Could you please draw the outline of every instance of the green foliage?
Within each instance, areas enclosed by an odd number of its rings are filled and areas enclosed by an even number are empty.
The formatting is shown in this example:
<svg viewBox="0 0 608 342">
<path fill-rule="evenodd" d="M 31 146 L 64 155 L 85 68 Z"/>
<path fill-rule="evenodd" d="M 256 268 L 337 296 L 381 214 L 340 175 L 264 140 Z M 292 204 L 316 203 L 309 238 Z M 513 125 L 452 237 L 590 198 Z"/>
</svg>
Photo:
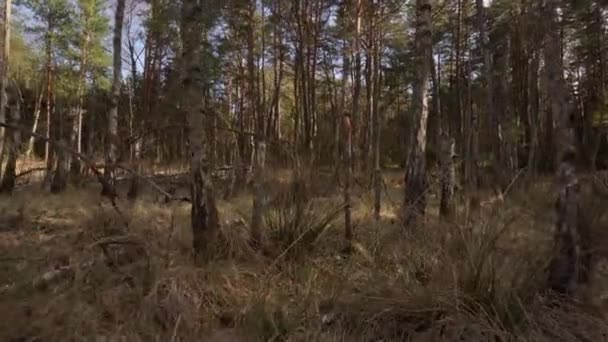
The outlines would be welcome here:
<svg viewBox="0 0 608 342">
<path fill-rule="evenodd" d="M 22 30 L 27 36 L 27 40 L 18 35 L 14 39 L 11 69 L 19 73 L 19 77 L 31 88 L 40 87 L 45 78 L 40 76 L 46 73 L 47 65 L 52 65 L 54 70 L 55 91 L 58 102 L 67 103 L 76 99 L 83 71 L 85 77 L 83 86 L 87 87 L 91 82 L 102 88 L 108 88 L 107 70 L 110 64 L 110 56 L 104 44 L 109 32 L 109 20 L 104 13 L 110 4 L 107 0 L 22 0 L 16 2 L 20 12 Z M 37 45 L 36 54 L 29 51 L 33 45 Z M 36 80 L 36 82 L 26 82 L 29 80 Z"/>
<path fill-rule="evenodd" d="M 41 81 L 39 73 L 42 56 L 41 56 L 39 51 L 31 48 L 24 37 L 23 30 L 19 25 L 13 28 L 11 35 L 11 52 L 9 61 L 11 78 L 15 79 L 19 83 L 26 88 L 32 89 L 36 89 L 40 87 Z"/>
<path fill-rule="evenodd" d="M 109 4 L 107 0 L 78 0 L 78 6 L 79 10 L 78 17 L 78 26 L 81 32 L 74 36 L 80 39 L 74 39 L 73 46 L 76 53 L 74 58 L 81 58 L 86 44 L 87 54 L 87 61 L 88 69 L 99 75 L 94 76 L 105 76 L 102 74 L 94 71 L 109 67 L 111 63 L 111 59 L 110 55 L 104 46 L 104 40 L 110 32 L 109 19 L 103 13 L 108 8 Z"/>
</svg>

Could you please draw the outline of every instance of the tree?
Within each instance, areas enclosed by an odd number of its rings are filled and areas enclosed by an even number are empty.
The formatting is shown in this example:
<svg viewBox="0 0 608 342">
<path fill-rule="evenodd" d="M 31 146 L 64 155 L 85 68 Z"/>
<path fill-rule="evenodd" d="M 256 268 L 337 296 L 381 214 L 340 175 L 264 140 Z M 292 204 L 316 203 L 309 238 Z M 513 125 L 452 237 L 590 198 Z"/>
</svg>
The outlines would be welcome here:
<svg viewBox="0 0 608 342">
<path fill-rule="evenodd" d="M 8 152 L 6 165 L 2 180 L 0 183 L 0 192 L 6 193 L 10 193 L 14 190 L 16 178 L 16 164 L 19 152 L 21 132 L 17 129 L 8 129 L 7 133 L 5 145 Z M 8 122 L 14 125 L 21 125 L 21 95 L 17 87 L 13 86 L 9 93 L 7 104 L 7 111 L 9 115 L 6 118 Z"/>
<path fill-rule="evenodd" d="M 373 119 L 373 157 L 374 169 L 373 173 L 374 201 L 374 216 L 376 220 L 380 220 L 381 216 L 382 184 L 383 184 L 381 162 L 381 113 L 379 104 L 381 96 L 381 77 L 380 72 L 382 41 L 382 32 L 379 21 L 377 17 L 381 14 L 379 8 L 381 3 L 377 2 L 371 2 L 370 26 L 372 27 L 371 39 L 372 41 L 371 66 L 371 76 L 370 78 L 371 84 L 367 85 L 373 89 L 372 95 L 373 99 L 371 106 L 371 115 Z"/>
<path fill-rule="evenodd" d="M 420 223 L 425 213 L 426 203 L 426 167 L 427 125 L 429 111 L 427 94 L 431 69 L 432 47 L 431 5 L 430 0 L 416 0 L 416 16 L 415 51 L 417 63 L 416 77 L 413 87 L 413 94 L 411 111 L 413 119 L 413 128 L 409 154 L 405 177 L 405 197 L 403 211 L 403 223 L 407 228 Z"/>
<path fill-rule="evenodd" d="M 248 29 L 247 30 L 247 61 L 250 98 L 249 108 L 255 121 L 254 152 L 253 175 L 253 200 L 251 226 L 251 233 L 254 244 L 262 244 L 262 224 L 265 196 L 264 189 L 264 185 L 266 149 L 266 141 L 265 118 L 264 111 L 260 97 L 258 74 L 255 65 L 256 58 L 255 43 L 256 24 L 255 23 L 256 1 L 252 0 L 247 4 Z M 264 38 L 264 33 L 262 29 L 262 35 Z"/>
<path fill-rule="evenodd" d="M 11 24 L 11 18 L 12 2 L 8 0 L 4 3 L 3 14 L 2 41 L 3 50 L 2 48 L 2 63 L 0 69 L 0 121 L 6 121 L 6 110 L 8 105 L 7 96 L 7 90 L 9 78 L 9 68 L 10 46 L 10 40 L 11 36 L 10 32 Z M 0 169 L 1 171 L 1 166 L 4 160 L 4 134 L 5 128 L 0 128 Z"/>
<path fill-rule="evenodd" d="M 344 177 L 344 185 L 343 194 L 345 206 L 345 237 L 347 241 L 353 240 L 354 236 L 352 224 L 352 210 L 351 187 L 353 168 L 353 134 L 352 119 L 349 113 L 345 113 L 343 120 L 343 126 L 342 130 L 343 134 L 343 151 L 344 151 L 342 172 Z"/>
<path fill-rule="evenodd" d="M 193 248 L 195 255 L 199 256 L 209 251 L 219 227 L 219 217 L 212 185 L 209 173 L 211 165 L 209 164 L 208 151 L 205 147 L 205 117 L 203 113 L 207 114 L 208 99 L 200 100 L 205 94 L 201 92 L 206 83 L 201 65 L 202 49 L 203 43 L 202 38 L 205 26 L 202 20 L 207 19 L 203 11 L 203 4 L 201 0 L 184 0 L 182 8 L 182 43 L 183 47 L 182 62 L 183 68 L 182 73 L 183 105 L 187 113 L 187 120 L 189 132 L 190 154 L 190 185 L 192 206 L 191 213 L 191 221 L 193 236 Z"/>
<path fill-rule="evenodd" d="M 575 134 L 572 124 L 570 112 L 568 108 L 561 63 L 559 24 L 557 17 L 558 0 L 546 0 L 544 14 L 547 22 L 546 41 L 544 52 L 547 77 L 547 93 L 552 100 L 550 108 L 554 116 L 558 117 L 558 155 L 559 165 L 557 179 L 559 186 L 559 193 L 556 208 L 558 217 L 555 236 L 556 256 L 550 266 L 549 273 L 549 287 L 559 292 L 572 294 L 580 284 L 582 273 L 587 266 L 586 260 L 582 258 L 579 225 L 579 212 L 578 193 L 579 184 L 575 164 L 577 151 Z"/>
<path fill-rule="evenodd" d="M 29 30 L 37 36 L 42 38 L 44 54 L 45 92 L 46 128 L 45 161 L 47 165 L 47 174 L 43 186 L 50 181 L 54 164 L 50 142 L 52 135 L 59 134 L 59 140 L 63 140 L 63 124 L 62 120 L 63 112 L 59 111 L 59 116 L 55 117 L 57 93 L 56 88 L 59 73 L 61 69 L 59 67 L 60 57 L 66 57 L 69 44 L 68 39 L 72 31 L 72 10 L 67 0 L 51 0 L 47 1 L 37 0 L 27 0 L 23 3 L 32 11 L 35 20 L 30 23 Z M 53 178 L 54 188 L 60 191 L 65 180 L 63 169 L 65 165 L 64 160 L 67 156 L 61 151 L 57 151 L 58 158 L 64 158 L 57 164 L 58 168 Z"/>
<path fill-rule="evenodd" d="M 115 196 L 114 182 L 115 178 L 114 172 L 115 166 L 113 165 L 117 162 L 118 146 L 118 114 L 121 84 L 122 60 L 122 35 L 124 19 L 125 5 L 125 0 L 118 0 L 115 15 L 115 23 L 113 37 L 113 75 L 111 101 L 111 106 L 108 113 L 105 158 L 105 164 L 104 174 L 106 181 L 112 188 L 110 189 L 103 189 L 103 194 L 107 196 Z"/>
<path fill-rule="evenodd" d="M 83 118 L 85 110 L 85 98 L 87 90 L 87 77 L 93 69 L 105 66 L 106 53 L 103 49 L 102 40 L 108 30 L 108 21 L 102 13 L 106 4 L 105 0 L 78 0 L 78 33 L 74 42 L 75 49 L 74 53 L 77 57 L 78 61 L 78 67 L 76 85 L 76 93 L 73 101 L 74 107 L 72 120 L 70 141 L 72 145 L 79 153 L 83 153 Z M 79 158 L 72 156 L 71 165 L 71 176 L 73 181 L 78 183 L 82 171 Z"/>
</svg>

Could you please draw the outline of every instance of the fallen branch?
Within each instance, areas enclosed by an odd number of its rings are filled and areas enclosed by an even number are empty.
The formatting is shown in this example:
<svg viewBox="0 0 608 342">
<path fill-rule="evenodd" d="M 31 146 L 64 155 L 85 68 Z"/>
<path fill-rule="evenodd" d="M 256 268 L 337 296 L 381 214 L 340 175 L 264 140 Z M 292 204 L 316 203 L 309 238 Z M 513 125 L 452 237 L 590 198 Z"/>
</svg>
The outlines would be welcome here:
<svg viewBox="0 0 608 342">
<path fill-rule="evenodd" d="M 29 128 L 19 125 L 0 122 L 0 127 L 19 130 L 26 136 L 29 137 L 33 136 L 47 142 L 57 148 L 59 148 L 73 155 L 86 164 L 86 167 L 90 169 L 94 174 L 104 190 L 110 190 L 102 192 L 109 194 L 107 196 L 116 210 L 122 214 L 118 208 L 116 202 L 117 195 L 114 188 L 109 184 L 101 173 L 97 168 L 98 166 L 94 160 L 61 142 L 31 131 Z M 170 200 L 174 200 L 174 197 L 154 182 L 141 175 L 135 171 L 123 165 L 115 164 L 114 167 L 125 171 L 135 177 L 142 180 Z"/>
<path fill-rule="evenodd" d="M 98 246 L 117 245 L 139 245 L 144 246 L 143 242 L 137 239 L 136 237 L 128 235 L 122 236 L 113 236 L 101 239 L 89 245 L 86 249 L 90 249 Z"/>
<path fill-rule="evenodd" d="M 105 179 L 101 173 L 97 170 L 95 161 L 81 153 L 61 142 L 31 131 L 26 127 L 19 125 L 12 124 L 0 122 L 0 127 L 19 130 L 23 133 L 28 137 L 32 136 L 43 140 L 47 142 L 57 148 L 59 148 L 75 156 L 86 164 L 86 165 L 96 176 L 101 185 L 105 188 L 112 191 L 108 192 L 110 198 L 113 203 L 114 204 L 116 195 L 111 186 Z"/>
<path fill-rule="evenodd" d="M 16 179 L 38 171 L 47 171 L 47 167 L 39 167 L 37 168 L 29 169 L 25 171 L 21 172 L 15 176 Z"/>
<path fill-rule="evenodd" d="M 51 285 L 57 282 L 72 276 L 75 274 L 71 266 L 63 266 L 62 267 L 45 272 L 41 276 L 37 278 L 32 282 L 32 286 L 36 289 L 43 290 L 47 288 Z"/>
</svg>

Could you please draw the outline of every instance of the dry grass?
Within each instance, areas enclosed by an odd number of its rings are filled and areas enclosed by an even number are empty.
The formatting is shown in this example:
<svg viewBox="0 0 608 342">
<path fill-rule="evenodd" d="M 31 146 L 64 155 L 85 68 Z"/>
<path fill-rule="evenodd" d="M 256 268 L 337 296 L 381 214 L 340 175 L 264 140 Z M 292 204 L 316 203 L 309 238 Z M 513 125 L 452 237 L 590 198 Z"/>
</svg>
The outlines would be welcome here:
<svg viewBox="0 0 608 342">
<path fill-rule="evenodd" d="M 0 200 L 0 312 L 0 340 L 80 341 L 398 341 L 604 341 L 608 335 L 608 325 L 597 308 L 586 303 L 557 303 L 543 294 L 544 272 L 551 248 L 552 208 L 548 188 L 539 187 L 513 193 L 506 203 L 486 207 L 466 224 L 441 224 L 431 218 L 426 229 L 404 233 L 396 223 L 394 206 L 384 208 L 382 222 L 373 222 L 369 195 L 358 193 L 354 213 L 357 237 L 355 253 L 343 254 L 342 217 L 334 212 L 340 201 L 339 194 L 306 202 L 299 214 L 308 219 L 298 226 L 292 220 L 298 211 L 289 205 L 272 207 L 267 218 L 270 253 L 260 253 L 248 247 L 247 216 L 251 201 L 246 195 L 219 204 L 223 222 L 217 258 L 204 265 L 194 265 L 190 253 L 189 211 L 185 204 L 164 205 L 145 200 L 132 204 L 122 203 L 127 221 L 120 217 L 91 190 L 72 190 L 58 197 L 29 190 Z M 399 202 L 399 181 L 388 179 L 390 197 Z M 608 289 L 600 268 L 597 295 Z M 302 237 L 314 230 L 316 235 L 301 245 Z"/>
</svg>

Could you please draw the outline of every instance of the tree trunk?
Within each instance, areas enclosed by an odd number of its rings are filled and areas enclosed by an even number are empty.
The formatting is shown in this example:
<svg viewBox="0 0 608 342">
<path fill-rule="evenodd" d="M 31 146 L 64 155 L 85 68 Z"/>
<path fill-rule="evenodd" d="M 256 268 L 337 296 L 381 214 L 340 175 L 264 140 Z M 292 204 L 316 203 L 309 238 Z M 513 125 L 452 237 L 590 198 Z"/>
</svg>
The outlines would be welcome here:
<svg viewBox="0 0 608 342">
<path fill-rule="evenodd" d="M 49 21 L 47 29 L 48 29 L 45 45 L 46 55 L 46 131 L 45 154 L 45 162 L 47 166 L 47 173 L 46 178 L 49 179 L 53 164 L 52 161 L 50 140 L 51 138 L 51 124 L 53 108 L 53 84 L 54 80 L 53 73 L 53 52 L 52 52 L 54 40 L 52 30 L 54 29 L 51 22 Z"/>
<path fill-rule="evenodd" d="M 118 108 L 120 95 L 122 64 L 121 54 L 122 50 L 122 32 L 125 8 L 125 0 L 118 0 L 115 15 L 115 24 L 113 36 L 113 78 L 112 85 L 111 106 L 108 113 L 107 122 L 105 161 L 104 177 L 110 188 L 101 190 L 103 195 L 112 197 L 116 196 L 114 166 L 117 160 L 118 126 Z"/>
<path fill-rule="evenodd" d="M 19 152 L 21 132 L 17 129 L 9 129 L 7 132 L 7 147 L 8 153 L 6 166 L 0 186 L 0 192 L 5 193 L 10 193 L 14 190 L 16 175 L 16 164 Z M 6 103 L 8 104 L 9 122 L 14 125 L 20 125 L 21 115 L 20 111 L 21 99 L 19 92 L 16 90 L 12 92 L 11 99 Z"/>
<path fill-rule="evenodd" d="M 82 153 L 82 130 L 83 122 L 84 100 L 84 94 L 86 83 L 86 77 L 88 61 L 90 34 L 89 32 L 85 32 L 85 36 L 82 43 L 83 43 L 79 74 L 79 78 L 77 90 L 77 103 L 72 125 L 72 131 L 71 142 L 78 153 Z M 81 172 L 81 164 L 79 158 L 72 156 L 70 167 L 70 174 L 72 181 L 76 184 L 80 184 Z M 85 25 L 88 30 L 88 19 L 85 20 Z"/>
<path fill-rule="evenodd" d="M 440 136 L 440 154 L 441 190 L 439 217 L 445 220 L 450 220 L 454 218 L 455 208 L 454 199 L 456 179 L 456 172 L 454 162 L 454 158 L 456 154 L 455 139 L 449 136 L 447 132 L 443 131 Z"/>
<path fill-rule="evenodd" d="M 56 149 L 57 158 L 57 162 L 55 166 L 55 171 L 52 180 L 50 189 L 52 193 L 57 194 L 62 192 L 66 190 L 67 185 L 69 162 L 70 157 L 64 149 Z M 65 123 L 65 116 L 63 111 L 58 111 L 57 120 L 59 130 L 58 134 L 59 136 L 59 140 L 63 145 L 66 142 L 64 129 Z M 70 116 L 74 115 L 71 112 Z"/>
<path fill-rule="evenodd" d="M 455 117 L 454 119 L 456 124 L 453 127 L 452 132 L 457 142 L 457 145 L 463 158 L 469 158 L 466 154 L 467 146 L 465 142 L 465 134 L 466 119 L 464 118 L 462 86 L 462 78 L 463 74 L 462 69 L 462 48 L 463 4 L 463 0 L 457 0 L 457 12 L 456 35 L 454 43 L 455 57 L 455 67 L 454 82 L 450 85 L 455 86 L 456 102 Z M 467 175 L 466 162 L 462 163 L 461 172 L 466 181 Z"/>
<path fill-rule="evenodd" d="M 345 209 L 345 237 L 347 241 L 351 241 L 354 237 L 352 223 L 352 216 L 351 212 L 352 208 L 351 191 L 351 187 L 353 167 L 353 135 L 352 133 L 353 129 L 350 115 L 345 114 L 343 118 L 343 145 L 343 166 L 344 186 L 343 193 Z"/>
<path fill-rule="evenodd" d="M 282 1 L 277 1 L 273 14 L 277 17 L 275 25 L 273 37 L 274 61 L 274 87 L 272 115 L 268 121 L 267 132 L 277 139 L 281 139 L 281 91 L 284 75 L 284 63 L 285 56 L 283 44 L 283 34 L 281 26 L 282 20 L 282 11 L 281 7 Z"/>
<path fill-rule="evenodd" d="M 439 160 L 441 189 L 439 215 L 441 219 L 450 220 L 453 218 L 455 210 L 454 203 L 454 198 L 456 179 L 456 171 L 454 161 L 456 154 L 456 140 L 450 135 L 449 128 L 449 123 L 442 110 L 441 95 L 441 55 L 437 57 L 438 63 L 434 64 L 434 58 L 431 59 L 433 88 L 433 95 L 435 114 L 438 118 L 438 129 L 440 152 Z"/>
<path fill-rule="evenodd" d="M 373 46 L 372 80 L 374 92 L 374 100 L 372 105 L 373 119 L 373 147 L 374 169 L 373 175 L 374 199 L 374 216 L 376 220 L 380 220 L 381 216 L 381 199 L 382 201 L 381 191 L 383 182 L 380 156 L 381 152 L 381 135 L 380 120 L 381 122 L 379 104 L 381 93 L 380 89 L 381 85 L 380 78 L 380 49 L 382 32 L 376 31 L 374 37 Z M 376 13 L 374 11 L 372 24 L 375 26 L 377 22 L 375 18 Z"/>
<path fill-rule="evenodd" d="M 479 32 L 479 37 L 481 52 L 483 59 L 483 75 L 485 83 L 483 107 L 488 115 L 489 129 L 488 141 L 492 142 L 496 140 L 493 136 L 496 130 L 495 125 L 496 127 L 497 115 L 495 110 L 492 91 L 494 89 L 492 73 L 492 60 L 489 45 L 489 39 L 487 31 L 487 11 L 483 4 L 484 0 L 476 0 L 476 10 L 477 28 Z M 490 152 L 494 152 L 492 146 L 494 144 L 490 144 Z"/>
<path fill-rule="evenodd" d="M 342 53 L 342 74 L 341 85 L 340 108 L 340 113 L 337 113 L 335 137 L 336 143 L 336 149 L 335 153 L 336 161 L 339 161 L 340 157 L 340 153 L 343 140 L 340 136 L 341 127 L 343 118 L 342 117 L 343 113 L 347 112 L 348 75 L 350 75 L 350 71 L 351 62 L 350 57 L 348 51 L 348 44 L 345 40 Z M 344 6 L 346 7 L 346 3 Z"/>
<path fill-rule="evenodd" d="M 362 136 L 360 129 L 361 127 L 360 118 L 361 114 L 360 111 L 361 81 L 361 70 L 362 66 L 361 55 L 361 29 L 362 25 L 361 10 L 362 9 L 361 0 L 353 0 L 354 8 L 351 10 L 354 11 L 355 26 L 354 41 L 354 56 L 353 91 L 351 121 L 353 130 L 352 134 L 355 141 Z M 352 149 L 353 169 L 357 168 L 356 162 L 360 152 L 357 148 L 357 144 L 353 144 Z"/>
<path fill-rule="evenodd" d="M 257 75 L 254 64 L 255 56 L 255 18 L 256 2 L 252 0 L 249 4 L 248 30 L 247 34 L 248 46 L 248 63 L 250 95 L 250 105 L 255 123 L 254 149 L 253 172 L 253 199 L 251 229 L 252 240 L 253 244 L 258 246 L 263 243 L 263 239 L 262 224 L 265 205 L 265 186 L 264 182 L 265 170 L 265 156 L 266 152 L 265 131 L 264 127 L 265 123 L 263 110 L 260 105 L 259 90 L 257 86 Z"/>
<path fill-rule="evenodd" d="M 530 130 L 530 145 L 528 153 L 528 160 L 527 165 L 531 178 L 537 175 L 537 158 L 539 142 L 538 135 L 538 114 L 540 110 L 538 80 L 540 58 L 539 58 L 538 53 L 534 52 L 532 58 L 529 68 L 528 95 L 529 100 L 528 119 L 528 123 Z"/>
<path fill-rule="evenodd" d="M 32 128 L 32 133 L 36 133 L 37 131 L 38 126 L 41 112 L 41 108 L 43 96 L 43 89 L 41 89 L 40 93 L 36 102 L 35 108 L 34 111 L 34 120 Z M 27 158 L 31 157 L 32 153 L 33 153 L 35 141 L 35 137 L 32 135 L 28 140 L 28 144 L 27 149 L 25 155 Z"/>
<path fill-rule="evenodd" d="M 209 173 L 211 166 L 209 162 L 205 145 L 205 116 L 201 112 L 205 110 L 206 102 L 201 101 L 201 88 L 204 84 L 204 77 L 201 67 L 203 27 L 201 21 L 204 16 L 202 0 L 184 0 L 182 7 L 182 25 L 183 67 L 182 80 L 183 100 L 189 131 L 190 159 L 190 185 L 192 206 L 191 213 L 191 221 L 193 236 L 193 248 L 195 256 L 209 256 L 210 248 L 219 229 L 219 217 L 212 185 Z"/>
<path fill-rule="evenodd" d="M 426 149 L 427 137 L 426 133 L 429 110 L 428 105 L 428 81 L 431 73 L 432 39 L 431 4 L 430 0 L 416 0 L 416 13 L 415 54 L 417 62 L 416 76 L 413 87 L 412 106 L 413 128 L 411 142 L 411 149 L 409 154 L 405 178 L 405 196 L 403 212 L 403 221 L 405 228 L 421 224 L 425 213 L 426 205 Z"/>
<path fill-rule="evenodd" d="M 12 0 L 5 0 L 3 11 L 2 43 L 3 47 L 2 54 L 0 76 L 0 121 L 4 122 L 7 120 L 6 111 L 8 104 L 7 91 L 9 79 L 9 68 L 10 46 L 11 24 L 11 20 Z M 5 140 L 5 129 L 0 127 L 0 170 L 4 160 Z"/>
<path fill-rule="evenodd" d="M 585 260 L 582 259 L 579 226 L 578 179 L 575 167 L 575 162 L 577 153 L 575 135 L 567 106 L 566 93 L 563 76 L 560 49 L 560 25 L 557 18 L 557 0 L 547 0 L 544 16 L 548 22 L 544 54 L 547 77 L 547 93 L 551 101 L 550 109 L 558 120 L 558 144 L 557 148 L 559 165 L 557 179 L 559 186 L 559 192 L 556 206 L 558 219 L 556 224 L 555 239 L 556 252 L 549 269 L 549 281 L 548 286 L 555 291 L 571 295 L 577 290 L 586 267 Z"/>
</svg>

